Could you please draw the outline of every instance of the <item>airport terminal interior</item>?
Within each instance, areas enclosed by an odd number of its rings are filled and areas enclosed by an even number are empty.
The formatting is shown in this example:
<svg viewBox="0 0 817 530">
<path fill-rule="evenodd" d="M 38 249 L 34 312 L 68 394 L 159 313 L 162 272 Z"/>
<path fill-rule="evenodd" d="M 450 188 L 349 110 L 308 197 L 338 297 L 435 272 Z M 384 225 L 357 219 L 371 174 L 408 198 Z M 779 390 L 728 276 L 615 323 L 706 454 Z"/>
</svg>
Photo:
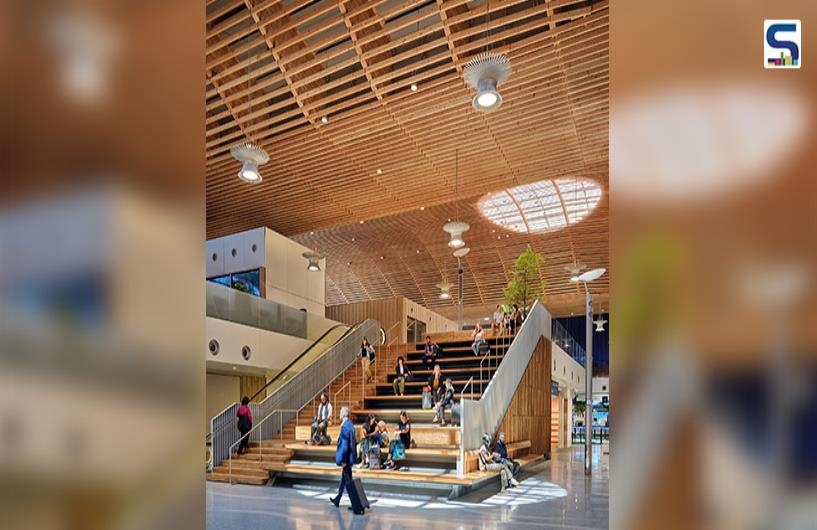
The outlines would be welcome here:
<svg viewBox="0 0 817 530">
<path fill-rule="evenodd" d="M 610 313 L 608 158 L 609 89 L 608 2 L 604 0 L 206 0 L 206 339 L 200 348 L 206 359 L 206 515 L 208 528 L 607 528 L 610 443 L 609 343 Z M 331 503 L 348 468 L 365 497 L 363 511 L 348 494 Z"/>
</svg>

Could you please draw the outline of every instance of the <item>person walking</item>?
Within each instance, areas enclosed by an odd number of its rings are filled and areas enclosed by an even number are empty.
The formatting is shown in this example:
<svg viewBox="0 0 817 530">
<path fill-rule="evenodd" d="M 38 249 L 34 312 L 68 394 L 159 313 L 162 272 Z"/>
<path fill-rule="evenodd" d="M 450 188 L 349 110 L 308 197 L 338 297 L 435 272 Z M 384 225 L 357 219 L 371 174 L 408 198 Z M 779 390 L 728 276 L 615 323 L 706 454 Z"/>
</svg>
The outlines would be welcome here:
<svg viewBox="0 0 817 530">
<path fill-rule="evenodd" d="M 354 424 L 349 420 L 349 411 L 348 407 L 342 407 L 340 412 L 341 428 L 337 444 L 336 457 L 336 465 L 342 467 L 340 483 L 337 496 L 329 499 L 332 504 L 338 507 L 345 489 L 351 500 L 354 494 L 352 490 L 354 488 L 352 472 L 352 467 L 355 461 L 355 449 L 356 445 Z M 354 510 L 354 513 L 359 515 L 364 513 L 363 508 Z"/>
<path fill-rule="evenodd" d="M 375 353 L 374 349 L 369 342 L 365 336 L 362 342 L 360 353 L 362 371 L 364 384 L 372 378 L 370 367 L 371 363 L 374 362 L 375 357 Z"/>
<path fill-rule="evenodd" d="M 249 405 L 250 399 L 246 396 L 244 396 L 237 411 L 237 428 L 239 431 L 241 436 L 237 452 L 237 454 L 241 455 L 245 453 L 249 446 L 249 438 L 248 433 L 252 428 L 252 415 Z"/>
</svg>

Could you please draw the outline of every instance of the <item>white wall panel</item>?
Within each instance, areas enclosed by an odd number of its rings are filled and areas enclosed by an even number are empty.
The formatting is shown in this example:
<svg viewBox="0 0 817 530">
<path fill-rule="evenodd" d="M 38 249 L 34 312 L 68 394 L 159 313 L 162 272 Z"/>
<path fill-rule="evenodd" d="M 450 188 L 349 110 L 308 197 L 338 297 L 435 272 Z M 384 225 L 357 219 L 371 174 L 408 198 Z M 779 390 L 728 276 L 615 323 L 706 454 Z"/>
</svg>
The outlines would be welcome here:
<svg viewBox="0 0 817 530">
<path fill-rule="evenodd" d="M 220 238 L 217 239 L 206 241 L 206 277 L 220 276 L 226 273 L 225 272 L 224 241 Z M 215 261 L 212 259 L 214 254 L 216 257 Z"/>
<path fill-rule="evenodd" d="M 207 316 L 206 321 L 206 338 L 203 345 L 204 353 L 207 360 L 225 363 L 230 363 L 241 368 L 248 367 L 279 370 L 283 368 L 311 344 L 308 340 L 218 319 Z M 215 339 L 219 342 L 220 350 L 217 356 L 211 355 L 208 349 L 210 339 Z M 244 345 L 250 346 L 252 353 L 249 361 L 244 359 L 241 352 Z"/>
</svg>

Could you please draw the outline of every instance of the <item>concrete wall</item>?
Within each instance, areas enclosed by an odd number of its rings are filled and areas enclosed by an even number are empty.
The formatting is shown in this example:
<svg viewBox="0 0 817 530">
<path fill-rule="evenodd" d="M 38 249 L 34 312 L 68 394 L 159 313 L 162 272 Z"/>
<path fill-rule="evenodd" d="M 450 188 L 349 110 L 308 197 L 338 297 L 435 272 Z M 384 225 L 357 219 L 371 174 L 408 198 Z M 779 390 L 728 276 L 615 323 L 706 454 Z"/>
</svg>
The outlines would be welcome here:
<svg viewBox="0 0 817 530">
<path fill-rule="evenodd" d="M 227 363 L 237 367 L 240 372 L 250 368 L 278 371 L 283 368 L 310 345 L 312 341 L 231 322 L 210 317 L 206 317 L 206 335 L 202 345 L 207 362 Z M 219 353 L 214 356 L 209 351 L 208 346 L 210 339 L 216 339 L 219 343 Z M 242 355 L 242 349 L 246 344 L 251 350 L 251 356 L 249 361 L 244 359 Z"/>
</svg>

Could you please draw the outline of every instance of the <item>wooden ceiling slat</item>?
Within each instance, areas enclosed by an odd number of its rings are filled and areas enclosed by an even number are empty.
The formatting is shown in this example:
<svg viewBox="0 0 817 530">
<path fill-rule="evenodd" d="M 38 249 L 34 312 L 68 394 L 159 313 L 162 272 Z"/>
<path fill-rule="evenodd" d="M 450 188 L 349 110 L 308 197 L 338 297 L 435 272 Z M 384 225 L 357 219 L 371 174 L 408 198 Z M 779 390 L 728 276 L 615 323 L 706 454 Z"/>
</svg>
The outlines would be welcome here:
<svg viewBox="0 0 817 530">
<path fill-rule="evenodd" d="M 395 4 L 385 0 L 302 0 L 286 6 L 277 0 L 245 0 L 208 5 L 206 104 L 207 237 L 266 225 L 327 255 L 327 303 L 346 303 L 399 294 L 444 312 L 453 310 L 455 301 L 439 300 L 436 284 L 444 278 L 456 281 L 455 261 L 441 225 L 459 215 L 472 225 L 464 237 L 473 250 L 464 262 L 465 303 L 476 308 L 489 307 L 501 298 L 514 258 L 529 244 L 546 256 L 539 276 L 548 281 L 547 292 L 562 308 L 583 297 L 563 266 L 578 260 L 593 266 L 609 266 L 607 187 L 609 51 L 608 1 L 460 0 L 411 0 Z M 548 178 L 592 178 L 602 187 L 602 201 L 587 218 L 558 232 L 538 234 L 508 232 L 483 218 L 475 204 L 485 193 Z M 472 91 L 462 80 L 463 61 L 486 48 L 509 55 L 514 73 L 500 89 L 505 102 L 499 111 L 485 115 L 471 110 Z M 227 151 L 248 135 L 271 153 L 271 162 L 261 168 L 265 181 L 252 187 L 237 180 L 238 164 Z M 459 153 L 459 193 L 455 193 L 455 152 Z M 593 287 L 606 296 L 609 279 Z"/>
</svg>

